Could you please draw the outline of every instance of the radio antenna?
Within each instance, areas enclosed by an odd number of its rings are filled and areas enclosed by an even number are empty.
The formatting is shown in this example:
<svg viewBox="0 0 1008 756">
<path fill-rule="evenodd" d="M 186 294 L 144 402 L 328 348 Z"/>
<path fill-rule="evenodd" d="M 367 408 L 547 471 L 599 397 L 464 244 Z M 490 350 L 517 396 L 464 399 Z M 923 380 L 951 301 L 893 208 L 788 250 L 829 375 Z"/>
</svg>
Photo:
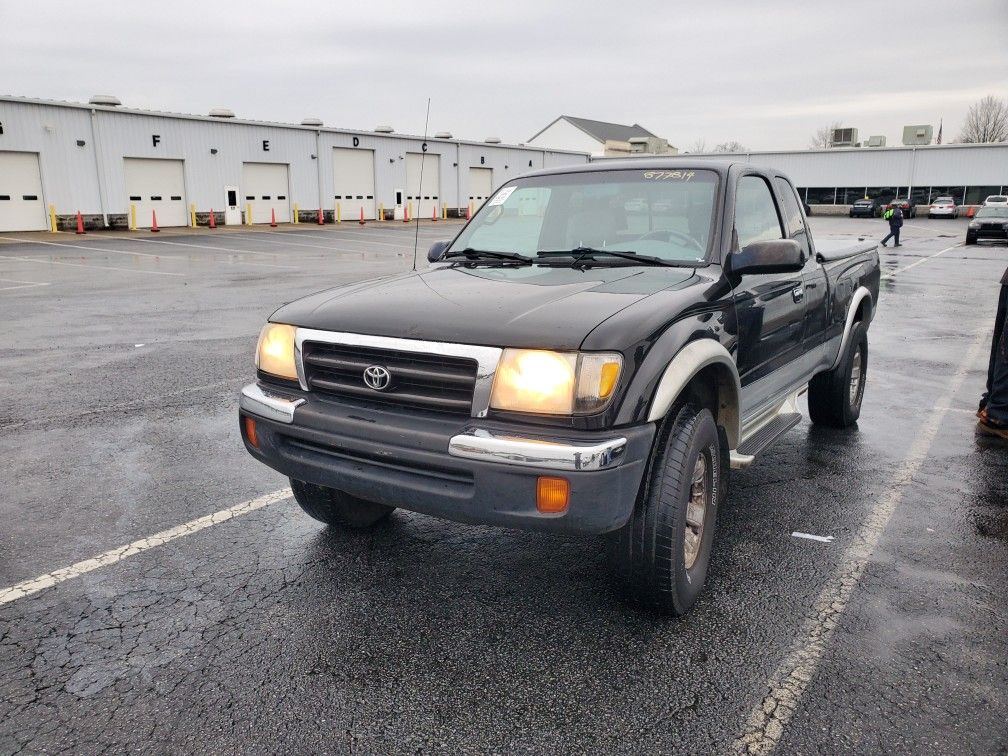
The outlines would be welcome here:
<svg viewBox="0 0 1008 756">
<path fill-rule="evenodd" d="M 430 105 L 431 100 L 429 96 L 427 103 L 427 108 L 426 112 L 424 134 L 421 149 L 421 163 L 418 192 L 418 201 L 417 214 L 415 220 L 415 234 L 413 264 L 413 271 L 417 271 L 418 239 L 419 235 L 420 209 L 420 205 L 422 201 L 423 179 L 424 166 L 426 158 Z"/>
</svg>

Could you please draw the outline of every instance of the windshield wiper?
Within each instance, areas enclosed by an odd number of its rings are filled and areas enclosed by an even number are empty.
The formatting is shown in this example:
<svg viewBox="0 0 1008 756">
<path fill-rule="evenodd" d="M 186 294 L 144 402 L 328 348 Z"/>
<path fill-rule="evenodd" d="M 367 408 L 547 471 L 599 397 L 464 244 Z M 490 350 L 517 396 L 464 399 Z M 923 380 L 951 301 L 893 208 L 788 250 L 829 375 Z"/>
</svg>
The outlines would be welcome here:
<svg viewBox="0 0 1008 756">
<path fill-rule="evenodd" d="M 620 250 L 602 249 L 580 246 L 570 250 L 543 250 L 538 252 L 538 257 L 543 258 L 567 256 L 573 257 L 572 265 L 576 266 L 586 261 L 596 262 L 595 257 L 600 255 L 621 258 L 647 265 L 682 267 L 696 267 L 692 264 L 667 260 L 656 256 L 640 255 L 630 250 Z"/>
<path fill-rule="evenodd" d="M 467 248 L 445 254 L 442 259 L 459 259 L 464 258 L 468 261 L 511 261 L 531 264 L 534 260 L 527 256 L 516 253 L 502 252 L 483 250 L 479 250 L 468 247 Z"/>
</svg>

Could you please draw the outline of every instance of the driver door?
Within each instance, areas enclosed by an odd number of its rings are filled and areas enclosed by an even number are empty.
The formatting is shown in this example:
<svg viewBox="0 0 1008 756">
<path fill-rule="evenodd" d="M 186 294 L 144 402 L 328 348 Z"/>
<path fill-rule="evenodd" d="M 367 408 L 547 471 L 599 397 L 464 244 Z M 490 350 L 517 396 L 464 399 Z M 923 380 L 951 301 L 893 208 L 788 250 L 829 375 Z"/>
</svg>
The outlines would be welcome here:
<svg viewBox="0 0 1008 756">
<path fill-rule="evenodd" d="M 737 364 L 743 391 L 743 412 L 773 397 L 789 384 L 788 369 L 802 353 L 805 307 L 803 276 L 800 272 L 744 275 L 734 290 L 739 342 Z M 753 174 L 740 177 L 736 189 L 734 229 L 738 250 L 756 241 L 786 238 L 782 216 L 773 191 L 766 178 Z"/>
</svg>

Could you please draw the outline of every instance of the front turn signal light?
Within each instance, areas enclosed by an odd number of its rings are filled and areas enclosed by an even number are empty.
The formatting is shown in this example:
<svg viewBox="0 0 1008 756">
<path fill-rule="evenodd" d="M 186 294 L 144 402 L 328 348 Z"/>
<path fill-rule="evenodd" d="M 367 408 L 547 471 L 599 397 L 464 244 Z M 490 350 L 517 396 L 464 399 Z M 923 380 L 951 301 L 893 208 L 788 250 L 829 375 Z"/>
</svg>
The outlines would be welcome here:
<svg viewBox="0 0 1008 756">
<path fill-rule="evenodd" d="M 285 324 L 267 323 L 261 331 L 258 342 L 255 363 L 257 369 L 274 376 L 297 382 L 298 378 L 295 362 L 295 327 Z"/>
<path fill-rule="evenodd" d="M 570 484 L 567 479 L 554 477 L 539 477 L 537 481 L 537 508 L 540 513 L 549 514 L 558 514 L 566 511 L 569 505 L 570 491 Z"/>
</svg>

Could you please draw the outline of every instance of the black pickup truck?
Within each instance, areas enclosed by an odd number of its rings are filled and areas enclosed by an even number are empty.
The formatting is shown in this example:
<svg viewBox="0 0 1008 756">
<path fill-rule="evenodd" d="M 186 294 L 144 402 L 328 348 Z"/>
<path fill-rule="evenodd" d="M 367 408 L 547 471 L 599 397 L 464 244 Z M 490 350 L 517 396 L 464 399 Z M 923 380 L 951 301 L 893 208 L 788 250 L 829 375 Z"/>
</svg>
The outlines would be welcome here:
<svg viewBox="0 0 1008 756">
<path fill-rule="evenodd" d="M 691 607 L 706 579 L 717 510 L 727 497 L 729 468 L 741 468 L 800 420 L 798 398 L 807 391 L 811 421 L 838 428 L 858 420 L 867 369 L 867 332 L 877 304 L 880 276 L 877 248 L 873 243 L 816 244 L 809 233 L 797 194 L 786 175 L 750 165 L 665 159 L 607 162 L 531 173 L 502 185 L 451 241 L 432 245 L 427 269 L 322 291 L 277 309 L 262 331 L 256 353 L 257 378 L 240 395 L 240 428 L 250 454 L 289 477 L 295 498 L 309 515 L 333 526 L 369 527 L 399 508 L 459 521 L 583 534 L 607 534 L 619 572 L 647 603 L 681 614 Z"/>
</svg>

